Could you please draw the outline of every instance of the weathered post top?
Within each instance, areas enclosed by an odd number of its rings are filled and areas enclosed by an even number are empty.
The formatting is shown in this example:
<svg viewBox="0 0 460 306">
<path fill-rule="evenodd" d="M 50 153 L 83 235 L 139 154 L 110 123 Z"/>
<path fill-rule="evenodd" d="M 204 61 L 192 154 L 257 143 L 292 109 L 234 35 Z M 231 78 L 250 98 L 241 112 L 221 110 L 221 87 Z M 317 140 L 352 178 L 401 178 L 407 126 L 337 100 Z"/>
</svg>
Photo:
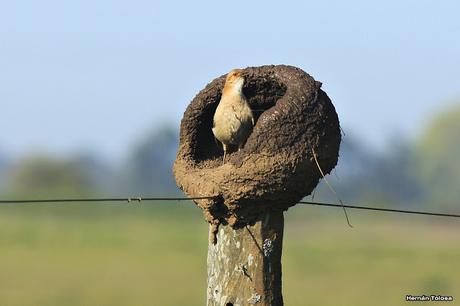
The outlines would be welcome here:
<svg viewBox="0 0 460 306">
<path fill-rule="evenodd" d="M 321 84 L 299 68 L 284 65 L 243 68 L 244 83 L 243 92 L 255 117 L 255 125 L 243 148 L 227 156 L 226 163 L 222 164 L 223 150 L 216 144 L 212 131 L 214 114 L 221 98 L 225 75 L 214 80 L 198 93 L 186 110 L 181 123 L 179 148 L 173 171 L 179 186 L 188 196 L 216 196 L 211 199 L 195 200 L 196 204 L 203 209 L 205 218 L 210 224 L 211 241 L 208 253 L 208 305 L 282 305 L 281 286 L 281 255 L 283 228 L 283 211 L 294 205 L 315 188 L 321 175 L 313 157 L 314 153 L 324 173 L 329 173 L 337 163 L 341 136 L 338 118 L 334 107 L 325 92 L 321 90 Z"/>
</svg>

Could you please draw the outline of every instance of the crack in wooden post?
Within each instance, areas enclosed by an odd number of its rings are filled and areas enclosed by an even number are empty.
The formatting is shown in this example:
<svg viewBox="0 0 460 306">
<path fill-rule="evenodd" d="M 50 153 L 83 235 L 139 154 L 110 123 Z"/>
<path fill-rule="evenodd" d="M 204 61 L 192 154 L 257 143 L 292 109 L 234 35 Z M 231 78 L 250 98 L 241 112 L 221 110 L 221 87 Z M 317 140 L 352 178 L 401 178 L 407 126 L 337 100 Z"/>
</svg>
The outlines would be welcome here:
<svg viewBox="0 0 460 306">
<path fill-rule="evenodd" d="M 281 286 L 281 261 L 284 221 L 283 211 L 265 210 L 254 224 L 242 228 L 234 229 L 227 225 L 221 225 L 217 234 L 217 244 L 210 242 L 208 246 L 208 257 L 207 262 L 208 268 L 207 306 L 219 306 L 230 305 L 239 306 L 248 305 L 271 306 L 282 306 L 283 302 Z"/>
</svg>

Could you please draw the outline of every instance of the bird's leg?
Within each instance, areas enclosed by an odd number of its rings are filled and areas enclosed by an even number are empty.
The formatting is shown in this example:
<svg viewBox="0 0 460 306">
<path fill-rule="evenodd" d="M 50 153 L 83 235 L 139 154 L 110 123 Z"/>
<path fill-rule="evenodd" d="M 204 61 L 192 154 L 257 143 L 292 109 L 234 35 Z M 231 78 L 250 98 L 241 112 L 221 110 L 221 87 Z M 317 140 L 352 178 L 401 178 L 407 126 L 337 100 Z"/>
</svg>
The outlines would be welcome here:
<svg viewBox="0 0 460 306">
<path fill-rule="evenodd" d="M 224 154 L 223 155 L 223 161 L 222 165 L 226 164 L 225 163 L 225 160 L 227 148 L 227 145 L 223 143 L 222 142 Z"/>
</svg>

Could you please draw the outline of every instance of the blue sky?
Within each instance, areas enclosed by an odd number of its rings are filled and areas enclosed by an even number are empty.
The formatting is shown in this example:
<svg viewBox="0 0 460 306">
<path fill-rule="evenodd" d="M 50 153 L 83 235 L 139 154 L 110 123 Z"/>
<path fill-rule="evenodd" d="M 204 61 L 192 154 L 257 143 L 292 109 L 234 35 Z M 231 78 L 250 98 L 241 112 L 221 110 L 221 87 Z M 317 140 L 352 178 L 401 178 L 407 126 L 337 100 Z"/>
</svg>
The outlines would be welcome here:
<svg viewBox="0 0 460 306">
<path fill-rule="evenodd" d="M 383 147 L 391 134 L 416 136 L 429 118 L 440 109 L 460 98 L 460 25 L 458 1 L 297 1 L 119 1 L 24 1 L 0 1 L 0 150 L 11 155 L 21 155 L 33 151 L 45 151 L 58 154 L 82 150 L 97 152 L 113 160 L 122 157 L 134 143 L 148 131 L 165 122 L 178 124 L 187 105 L 193 97 L 209 81 L 233 68 L 269 64 L 288 64 L 298 66 L 323 83 L 323 88 L 333 101 L 347 134 L 362 138 L 370 146 Z"/>
</svg>

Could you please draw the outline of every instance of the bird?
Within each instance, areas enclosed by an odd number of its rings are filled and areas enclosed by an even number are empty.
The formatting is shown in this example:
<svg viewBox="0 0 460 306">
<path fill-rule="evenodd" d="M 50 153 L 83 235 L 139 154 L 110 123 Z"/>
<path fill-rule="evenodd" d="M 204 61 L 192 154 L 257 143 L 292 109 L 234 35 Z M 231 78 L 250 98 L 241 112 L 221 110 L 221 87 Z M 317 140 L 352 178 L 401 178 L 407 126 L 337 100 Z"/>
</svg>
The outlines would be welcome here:
<svg viewBox="0 0 460 306">
<path fill-rule="evenodd" d="M 214 114 L 212 131 L 215 137 L 222 145 L 224 153 L 223 156 L 223 164 L 225 164 L 225 159 L 230 147 L 235 146 L 240 150 L 243 146 L 252 131 L 254 124 L 254 116 L 247 100 L 243 92 L 244 78 L 242 69 L 233 69 L 227 74 L 225 83 L 219 103 Z"/>
</svg>

